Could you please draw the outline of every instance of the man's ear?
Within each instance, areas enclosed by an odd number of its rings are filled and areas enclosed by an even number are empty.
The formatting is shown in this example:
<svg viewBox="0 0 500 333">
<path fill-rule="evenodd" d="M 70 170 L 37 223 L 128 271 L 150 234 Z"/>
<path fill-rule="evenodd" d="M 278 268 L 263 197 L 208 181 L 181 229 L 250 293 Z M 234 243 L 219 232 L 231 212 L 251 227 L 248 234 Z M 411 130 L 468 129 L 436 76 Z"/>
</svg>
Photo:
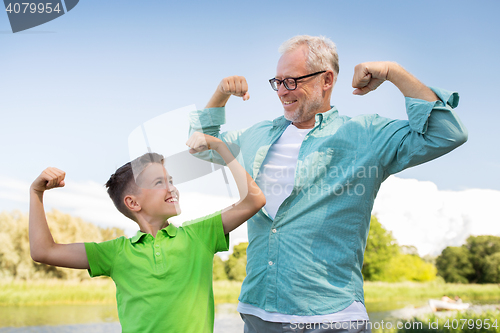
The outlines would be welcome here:
<svg viewBox="0 0 500 333">
<path fill-rule="evenodd" d="M 336 77 L 334 72 L 331 70 L 329 70 L 325 73 L 324 78 L 324 83 L 323 90 L 327 90 L 333 88 L 334 85 L 336 81 Z"/>
<path fill-rule="evenodd" d="M 132 195 L 128 195 L 124 197 L 124 202 L 127 208 L 133 212 L 138 212 L 141 210 L 141 206 L 136 197 Z"/>
</svg>

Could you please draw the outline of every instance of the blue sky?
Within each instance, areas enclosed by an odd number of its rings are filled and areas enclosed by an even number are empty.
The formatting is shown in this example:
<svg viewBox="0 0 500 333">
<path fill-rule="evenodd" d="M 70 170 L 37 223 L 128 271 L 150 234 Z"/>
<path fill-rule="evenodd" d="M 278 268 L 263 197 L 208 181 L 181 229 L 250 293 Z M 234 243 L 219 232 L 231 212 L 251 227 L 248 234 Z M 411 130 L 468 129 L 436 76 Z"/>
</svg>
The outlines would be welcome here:
<svg viewBox="0 0 500 333">
<path fill-rule="evenodd" d="M 12 34 L 6 13 L 0 13 L 0 112 L 3 126 L 0 132 L 0 179 L 10 179 L 28 184 L 47 166 L 56 166 L 66 171 L 70 180 L 80 182 L 91 181 L 102 185 L 115 169 L 129 160 L 127 136 L 140 124 L 171 110 L 194 104 L 203 107 L 222 78 L 231 75 L 244 75 L 249 82 L 250 100 L 245 102 L 233 97 L 228 104 L 226 130 L 244 128 L 262 119 L 272 119 L 282 114 L 280 103 L 266 80 L 275 75 L 279 44 L 297 34 L 322 35 L 329 37 L 337 44 L 340 58 L 340 75 L 331 100 L 343 115 L 375 113 L 392 118 L 406 118 L 403 96 L 389 82 L 365 97 L 352 96 L 351 82 L 354 66 L 363 61 L 389 60 L 398 62 L 427 85 L 458 91 L 462 99 L 457 111 L 469 131 L 469 142 L 443 158 L 397 174 L 402 177 L 434 182 L 440 190 L 490 189 L 500 190 L 499 113 L 495 97 L 500 90 L 498 60 L 500 23 L 496 16 L 500 9 L 499 1 L 482 1 L 480 6 L 470 1 L 325 1 L 251 2 L 217 1 L 147 2 L 82 0 L 72 11 L 53 21 L 21 33 Z M 27 207 L 3 196 L 0 200 L 0 210 Z M 176 124 L 166 124 L 165 138 L 185 141 L 188 137 L 177 137 Z"/>
</svg>

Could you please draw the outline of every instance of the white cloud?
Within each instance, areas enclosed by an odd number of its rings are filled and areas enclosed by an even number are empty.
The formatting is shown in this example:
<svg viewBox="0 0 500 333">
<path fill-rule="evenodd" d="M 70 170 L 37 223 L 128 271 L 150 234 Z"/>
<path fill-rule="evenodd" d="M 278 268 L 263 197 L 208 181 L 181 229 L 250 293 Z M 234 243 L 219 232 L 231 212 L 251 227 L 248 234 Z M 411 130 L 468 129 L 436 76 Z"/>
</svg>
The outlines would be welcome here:
<svg viewBox="0 0 500 333">
<path fill-rule="evenodd" d="M 403 179 L 392 176 L 382 184 L 374 205 L 373 212 L 385 228 L 391 231 L 401 245 L 415 245 L 419 251 L 420 255 L 430 254 L 437 255 L 447 246 L 458 246 L 463 244 L 468 236 L 487 234 L 500 236 L 500 216 L 496 210 L 496 206 L 500 201 L 500 191 L 485 189 L 471 189 L 460 191 L 439 191 L 436 185 L 432 182 L 409 179 Z"/>
</svg>

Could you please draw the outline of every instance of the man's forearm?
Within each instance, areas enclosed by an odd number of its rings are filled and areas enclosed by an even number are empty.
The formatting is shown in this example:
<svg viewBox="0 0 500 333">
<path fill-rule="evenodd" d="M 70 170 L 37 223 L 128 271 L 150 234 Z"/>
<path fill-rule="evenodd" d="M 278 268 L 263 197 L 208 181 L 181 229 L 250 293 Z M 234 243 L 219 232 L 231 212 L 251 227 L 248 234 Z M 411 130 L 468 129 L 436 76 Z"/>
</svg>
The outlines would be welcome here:
<svg viewBox="0 0 500 333">
<path fill-rule="evenodd" d="M 205 107 L 206 108 L 224 107 L 229 99 L 231 95 L 220 92 L 219 88 L 218 87 L 215 93 L 214 93 L 209 101 Z"/>
<path fill-rule="evenodd" d="M 391 82 L 402 92 L 405 97 L 420 99 L 432 102 L 438 100 L 437 95 L 430 89 L 421 82 L 415 77 L 398 64 L 390 62 L 389 65 L 387 80 Z"/>
</svg>

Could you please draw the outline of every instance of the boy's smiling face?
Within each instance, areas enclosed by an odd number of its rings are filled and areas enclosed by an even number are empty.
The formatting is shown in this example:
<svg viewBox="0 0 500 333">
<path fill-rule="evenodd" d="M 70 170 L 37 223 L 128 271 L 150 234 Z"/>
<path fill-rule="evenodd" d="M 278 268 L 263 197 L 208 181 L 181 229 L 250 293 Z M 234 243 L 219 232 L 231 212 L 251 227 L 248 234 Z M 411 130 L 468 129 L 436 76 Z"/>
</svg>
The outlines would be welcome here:
<svg viewBox="0 0 500 333">
<path fill-rule="evenodd" d="M 141 212 L 152 218 L 161 218 L 165 220 L 169 218 L 180 214 L 181 210 L 178 201 L 179 193 L 173 183 L 172 178 L 167 172 L 163 165 L 158 163 L 152 163 L 146 167 L 137 178 L 136 183 L 139 188 L 139 194 L 135 196 L 141 207 Z"/>
</svg>

